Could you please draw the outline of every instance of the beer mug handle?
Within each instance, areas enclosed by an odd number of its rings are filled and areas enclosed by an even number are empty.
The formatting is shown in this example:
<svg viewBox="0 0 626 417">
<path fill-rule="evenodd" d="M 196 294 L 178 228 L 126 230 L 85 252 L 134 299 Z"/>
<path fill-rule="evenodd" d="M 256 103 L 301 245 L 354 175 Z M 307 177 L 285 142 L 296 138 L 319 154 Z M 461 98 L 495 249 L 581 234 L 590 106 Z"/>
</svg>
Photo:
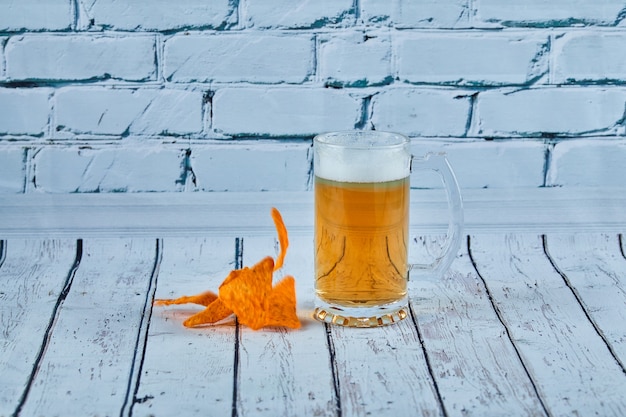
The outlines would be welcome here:
<svg viewBox="0 0 626 417">
<path fill-rule="evenodd" d="M 464 219 L 463 214 L 463 204 L 457 180 L 447 159 L 443 153 L 430 153 L 422 158 L 411 157 L 411 169 L 430 170 L 434 171 L 441 177 L 446 193 L 447 198 L 449 219 L 446 239 L 443 246 L 441 254 L 430 264 L 410 264 L 410 270 L 429 270 L 436 277 L 440 277 L 448 268 L 458 253 L 461 244 Z"/>
</svg>

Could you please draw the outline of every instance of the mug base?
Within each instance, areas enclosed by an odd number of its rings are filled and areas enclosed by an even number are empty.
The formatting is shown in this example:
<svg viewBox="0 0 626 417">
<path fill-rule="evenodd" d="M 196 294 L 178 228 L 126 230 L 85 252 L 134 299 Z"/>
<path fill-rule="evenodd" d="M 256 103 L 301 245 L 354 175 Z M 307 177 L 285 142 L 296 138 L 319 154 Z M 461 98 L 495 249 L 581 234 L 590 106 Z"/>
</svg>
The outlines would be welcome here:
<svg viewBox="0 0 626 417">
<path fill-rule="evenodd" d="M 406 318 L 409 314 L 409 309 L 407 304 L 405 302 L 374 308 L 348 308 L 331 305 L 324 303 L 317 303 L 313 316 L 318 321 L 330 324 L 348 327 L 358 327 L 362 328 L 373 327 L 380 327 L 396 323 Z"/>
</svg>

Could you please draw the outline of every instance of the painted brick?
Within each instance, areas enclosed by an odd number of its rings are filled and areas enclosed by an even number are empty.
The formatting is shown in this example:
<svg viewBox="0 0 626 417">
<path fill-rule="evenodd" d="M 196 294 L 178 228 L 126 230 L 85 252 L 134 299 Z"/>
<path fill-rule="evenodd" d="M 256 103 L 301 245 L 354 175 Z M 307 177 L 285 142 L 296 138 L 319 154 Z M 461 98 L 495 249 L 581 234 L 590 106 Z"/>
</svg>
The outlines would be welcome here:
<svg viewBox="0 0 626 417">
<path fill-rule="evenodd" d="M 588 139 L 569 140 L 560 142 L 554 147 L 547 176 L 547 185 L 552 186 L 615 187 L 624 187 L 626 176 L 626 139 L 613 139 L 592 138 Z"/>
<path fill-rule="evenodd" d="M 134 0 L 130 2 L 121 2 L 114 0 L 105 0 L 91 1 L 79 0 L 86 25 L 116 30 L 130 30 L 135 31 L 150 30 L 163 31 L 168 30 L 198 28 L 219 28 L 227 24 L 233 17 L 233 8 L 229 0 L 215 0 L 200 2 L 193 0 L 179 0 L 175 1 L 163 0 Z"/>
<path fill-rule="evenodd" d="M 244 34 L 221 34 L 208 36 L 182 35 L 173 37 L 165 42 L 164 73 L 167 80 L 177 82 L 206 82 L 217 81 L 221 82 L 298 83 L 305 81 L 314 70 L 314 45 L 312 35 L 300 35 L 278 36 L 246 33 Z"/>
<path fill-rule="evenodd" d="M 603 132 L 607 134 L 623 132 L 624 107 L 626 102 L 626 90 L 622 88 L 568 88 L 564 87 L 522 90 L 512 92 L 494 91 L 479 93 L 477 101 L 477 120 L 476 133 L 479 135 L 501 137 L 520 136 L 565 135 L 577 135 Z"/>
<path fill-rule="evenodd" d="M 465 141 L 457 142 L 434 140 L 412 140 L 411 152 L 416 156 L 423 156 L 430 152 L 436 153 L 444 152 L 454 171 L 460 187 L 464 189 L 479 188 L 502 188 L 541 187 L 544 182 L 544 173 L 546 146 L 543 142 L 522 140 L 516 141 Z M 443 188 L 439 175 L 427 171 L 414 169 L 411 178 L 411 187 L 416 188 Z"/>
<path fill-rule="evenodd" d="M 71 9 L 71 3 L 67 0 L 48 0 L 44 1 L 22 0 L 2 0 L 0 19 L 0 31 L 5 32 L 27 30 L 39 31 L 40 30 L 66 30 L 70 28 L 72 20 Z"/>
<path fill-rule="evenodd" d="M 4 81 L 6 77 L 5 70 L 5 61 L 6 63 L 4 48 L 5 50 L 5 45 L 8 39 L 9 38 L 5 37 L 0 36 L 0 81 Z"/>
<path fill-rule="evenodd" d="M 460 92 L 453 90 L 443 90 L 403 88 L 385 90 L 374 97 L 371 103 L 373 110 L 371 121 L 376 130 L 388 130 L 401 132 L 410 136 L 426 136 L 453 137 L 464 136 L 470 112 L 470 98 L 465 96 L 459 96 Z"/>
<path fill-rule="evenodd" d="M 386 32 L 369 32 L 365 34 L 360 32 L 341 35 L 334 35 L 322 40 L 319 49 L 319 75 L 321 80 L 331 85 L 360 87 L 388 83 L 393 81 L 391 63 L 391 44 L 390 35 Z"/>
<path fill-rule="evenodd" d="M 454 34 L 443 34 L 432 32 L 402 37 L 398 40 L 397 60 L 399 80 L 415 83 L 442 83 L 458 85 L 485 85 L 524 84 L 536 81 L 548 72 L 548 56 L 547 51 L 548 35 L 531 35 L 521 32 L 516 34 L 487 32 L 478 33 L 454 31 Z"/>
<path fill-rule="evenodd" d="M 39 136 L 45 134 L 48 129 L 48 123 L 50 112 L 50 107 L 49 98 L 53 91 L 47 88 L 25 89 L 16 89 L 0 88 L 0 134 L 31 135 Z"/>
<path fill-rule="evenodd" d="M 243 19 L 242 24 L 248 27 L 265 28 L 315 28 L 330 25 L 353 23 L 355 11 L 353 7 L 353 0 L 320 0 L 316 1 L 302 0 L 248 0 L 244 3 L 241 3 Z"/>
<path fill-rule="evenodd" d="M 311 145 L 309 141 L 305 143 L 261 143 L 255 142 L 233 143 L 218 145 L 192 145 L 191 162 L 196 179 L 198 189 L 204 191 L 306 191 L 309 183 L 309 174 L 311 166 Z"/>
<path fill-rule="evenodd" d="M 59 90 L 56 96 L 56 136 L 63 136 L 64 132 L 80 134 L 125 135 L 131 134 L 154 135 L 166 134 L 181 135 L 199 133 L 203 128 L 203 94 L 199 91 L 193 91 L 162 89 L 112 89 L 93 87 L 69 87 Z"/>
<path fill-rule="evenodd" d="M 346 94 L 343 90 L 294 88 L 225 88 L 217 91 L 213 99 L 213 127 L 216 132 L 231 136 L 311 136 L 323 131 L 354 129 L 361 116 L 361 101 Z"/>
<path fill-rule="evenodd" d="M 0 148 L 0 193 L 22 193 L 24 189 L 26 172 L 25 167 L 25 158 L 26 150 L 22 147 L 17 147 L 2 145 Z"/>
<path fill-rule="evenodd" d="M 86 192 L 153 192 L 180 191 L 183 168 L 184 151 L 173 147 L 157 146 L 150 147 L 146 146 L 87 148 L 73 147 L 45 147 L 39 150 L 34 157 L 33 165 L 35 190 L 40 192 L 61 193 Z"/>
<path fill-rule="evenodd" d="M 361 17 L 364 22 L 389 24 L 401 28 L 440 28 L 467 27 L 469 23 L 469 9 L 467 0 L 392 0 L 388 1 L 372 0 L 361 0 Z"/>
<path fill-rule="evenodd" d="M 6 46 L 7 78 L 14 80 L 65 80 L 112 79 L 133 81 L 152 80 L 156 79 L 155 40 L 152 36 L 64 35 L 27 35 L 11 37 Z"/>
<path fill-rule="evenodd" d="M 523 1 L 479 0 L 474 0 L 474 7 L 476 11 L 475 19 L 487 22 L 500 22 L 507 25 L 514 24 L 542 23 L 542 26 L 561 26 L 574 24 L 582 22 L 606 24 L 607 25 L 613 24 L 618 20 L 619 16 L 625 5 L 622 0 L 577 1 L 565 0 L 527 0 Z"/>
<path fill-rule="evenodd" d="M 552 82 L 558 84 L 572 82 L 588 81 L 617 82 L 626 82 L 626 33 L 606 32 L 602 31 L 589 33 L 585 32 L 569 33 L 555 40 L 553 47 L 554 61 L 553 77 Z"/>
</svg>

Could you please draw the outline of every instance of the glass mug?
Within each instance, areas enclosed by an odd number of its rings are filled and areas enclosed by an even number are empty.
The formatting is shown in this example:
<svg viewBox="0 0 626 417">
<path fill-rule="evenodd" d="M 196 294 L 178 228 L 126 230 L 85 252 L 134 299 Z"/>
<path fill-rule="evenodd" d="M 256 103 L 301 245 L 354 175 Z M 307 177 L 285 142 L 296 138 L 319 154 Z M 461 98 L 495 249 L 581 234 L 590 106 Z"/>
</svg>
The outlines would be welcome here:
<svg viewBox="0 0 626 417">
<path fill-rule="evenodd" d="M 396 133 L 375 131 L 348 131 L 320 134 L 314 138 L 315 212 L 315 318 L 322 322 L 353 327 L 377 327 L 397 322 L 408 316 L 408 278 L 410 269 L 424 269 L 439 276 L 449 267 L 460 247 L 463 222 L 462 202 L 457 181 L 447 159 L 441 154 L 430 154 L 423 158 L 414 158 L 410 152 L 410 141 L 406 136 Z M 448 231 L 441 255 L 430 265 L 415 265 L 408 262 L 410 178 L 411 171 L 418 169 L 432 170 L 439 174 L 445 187 L 448 200 L 449 222 Z"/>
</svg>

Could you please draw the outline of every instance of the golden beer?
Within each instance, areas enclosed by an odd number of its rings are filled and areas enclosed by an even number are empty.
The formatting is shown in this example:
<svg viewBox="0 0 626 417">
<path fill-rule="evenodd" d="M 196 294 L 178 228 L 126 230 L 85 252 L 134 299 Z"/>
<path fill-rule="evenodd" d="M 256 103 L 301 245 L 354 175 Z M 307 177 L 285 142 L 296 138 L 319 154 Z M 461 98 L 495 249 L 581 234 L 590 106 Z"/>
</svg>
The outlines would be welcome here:
<svg viewBox="0 0 626 417">
<path fill-rule="evenodd" d="M 407 284 L 409 267 L 407 258 L 408 234 L 410 156 L 408 139 L 400 135 L 378 132 L 335 132 L 316 136 L 314 141 L 315 199 L 315 318 L 325 322 L 347 326 L 372 327 L 393 323 L 407 317 Z"/>
<path fill-rule="evenodd" d="M 427 154 L 423 159 L 411 156 L 409 139 L 401 134 L 375 131 L 347 131 L 319 134 L 314 139 L 315 235 L 315 305 L 314 318 L 326 323 L 357 327 L 374 327 L 394 323 L 407 317 L 409 311 L 407 290 L 409 269 L 419 269 L 437 276 L 443 273 L 454 259 L 460 245 L 463 220 L 462 205 L 458 184 L 445 156 L 441 154 Z M 429 265 L 410 264 L 408 260 L 408 247 L 410 178 L 412 168 L 422 170 L 432 170 L 440 176 L 445 187 L 449 205 L 450 220 L 445 244 L 440 255 Z"/>
<path fill-rule="evenodd" d="M 392 304 L 406 299 L 408 269 L 407 252 L 409 200 L 409 177 L 391 181 L 358 183 L 334 181 L 315 177 L 315 264 L 316 296 L 327 304 L 342 307 L 374 307 Z"/>
</svg>

